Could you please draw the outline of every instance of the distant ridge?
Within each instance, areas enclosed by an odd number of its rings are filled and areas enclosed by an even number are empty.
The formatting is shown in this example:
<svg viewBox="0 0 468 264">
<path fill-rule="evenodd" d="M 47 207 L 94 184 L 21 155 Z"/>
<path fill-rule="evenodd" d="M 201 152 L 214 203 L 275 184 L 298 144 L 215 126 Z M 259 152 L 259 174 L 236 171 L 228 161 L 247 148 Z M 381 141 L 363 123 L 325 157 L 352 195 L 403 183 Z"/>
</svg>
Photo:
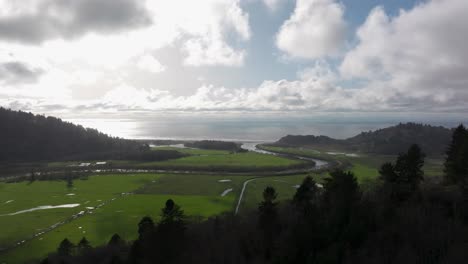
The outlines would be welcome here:
<svg viewBox="0 0 468 264">
<path fill-rule="evenodd" d="M 117 157 L 124 152 L 133 152 L 138 150 L 143 147 L 142 144 L 134 141 L 111 137 L 96 130 L 65 122 L 58 118 L 38 115 L 21 111 L 14 111 L 0 107 L 0 161 L 28 161 L 51 160 L 82 159 L 95 159 Z"/>
<path fill-rule="evenodd" d="M 289 135 L 284 137 L 277 141 L 274 145 L 283 146 L 297 146 L 321 148 L 331 148 L 339 150 L 366 153 L 385 154 L 392 155 L 400 153 L 406 150 L 410 145 L 415 143 L 421 146 L 422 150 L 429 155 L 443 155 L 445 152 L 450 141 L 453 129 L 446 128 L 441 126 L 435 126 L 412 123 L 397 124 L 399 125 L 367 132 L 363 132 L 353 137 L 341 140 L 331 138 L 326 136 L 300 135 Z"/>
</svg>

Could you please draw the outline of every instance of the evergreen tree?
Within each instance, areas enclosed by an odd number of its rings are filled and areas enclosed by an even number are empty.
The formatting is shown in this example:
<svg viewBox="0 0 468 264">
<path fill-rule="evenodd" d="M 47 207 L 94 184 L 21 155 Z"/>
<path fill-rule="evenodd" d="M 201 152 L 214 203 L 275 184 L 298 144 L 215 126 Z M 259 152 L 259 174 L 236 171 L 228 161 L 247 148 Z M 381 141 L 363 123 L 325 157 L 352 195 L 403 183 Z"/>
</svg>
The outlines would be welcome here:
<svg viewBox="0 0 468 264">
<path fill-rule="evenodd" d="M 459 125 L 454 131 L 452 136 L 452 140 L 446 153 L 446 159 L 444 164 L 445 180 L 448 184 L 460 184 L 463 182 L 465 182 L 468 177 L 468 131 L 463 125 Z"/>
<path fill-rule="evenodd" d="M 399 200 L 397 191 L 396 193 L 396 189 L 398 178 L 398 176 L 395 170 L 395 166 L 390 162 L 389 162 L 382 164 L 382 165 L 379 171 L 380 177 L 384 184 L 383 187 L 384 187 L 385 197 L 391 199 L 389 200 L 393 202 Z"/>
<path fill-rule="evenodd" d="M 385 183 L 396 183 L 398 179 L 398 176 L 395 171 L 395 167 L 392 162 L 387 162 L 383 164 L 382 165 L 379 171 L 381 178 Z"/>
<path fill-rule="evenodd" d="M 330 178 L 326 178 L 324 187 L 325 191 L 324 195 L 326 203 L 338 205 L 346 205 L 356 200 L 360 197 L 359 187 L 356 179 L 353 173 L 349 171 L 345 172 L 341 170 L 336 170 L 330 173 Z"/>
<path fill-rule="evenodd" d="M 360 198 L 360 190 L 356 179 L 353 173 L 349 171 L 345 172 L 341 170 L 336 170 L 330 173 L 330 178 L 325 179 L 324 191 L 324 198 L 325 206 L 329 211 L 331 219 L 331 224 L 340 229 L 348 222 L 352 207 Z"/>
<path fill-rule="evenodd" d="M 276 208 L 277 202 L 276 204 L 275 200 L 277 196 L 276 190 L 272 187 L 269 186 L 264 189 L 263 194 L 263 200 L 260 204 L 259 206 L 260 218 L 260 222 L 262 225 L 272 221 L 272 219 L 276 217 Z"/>
<path fill-rule="evenodd" d="M 66 237 L 59 245 L 57 251 L 60 256 L 71 256 L 74 247 L 73 243 L 71 243 Z"/>
<path fill-rule="evenodd" d="M 151 217 L 147 216 L 144 216 L 140 221 L 138 225 L 138 231 L 140 239 L 148 235 L 153 231 L 155 226 L 153 221 Z"/>
<path fill-rule="evenodd" d="M 419 146 L 414 143 L 408 150 L 406 154 L 400 155 L 396 162 L 395 169 L 400 175 L 401 180 L 406 181 L 411 187 L 412 191 L 416 190 L 419 186 L 420 182 L 424 180 L 424 172 L 423 170 L 425 154 L 423 154 Z"/>
<path fill-rule="evenodd" d="M 179 207 L 172 199 L 168 199 L 166 202 L 165 206 L 162 210 L 160 225 L 171 224 L 175 224 L 183 226 L 186 224 L 184 224 L 185 216 L 183 210 L 180 209 L 180 205 Z"/>
<path fill-rule="evenodd" d="M 316 183 L 312 177 L 311 176 L 307 176 L 303 181 L 297 190 L 294 196 L 293 197 L 293 203 L 297 205 L 309 204 L 314 203 L 316 202 L 319 190 Z"/>
<path fill-rule="evenodd" d="M 112 247 L 116 247 L 124 245 L 125 243 L 117 233 L 115 234 L 111 237 L 111 238 L 108 243 L 108 245 Z"/>
<path fill-rule="evenodd" d="M 307 176 L 297 190 L 294 196 L 292 201 L 295 206 L 300 210 L 301 210 L 303 214 L 307 216 L 311 216 L 318 202 L 319 194 L 319 189 L 316 183 L 312 177 Z"/>
<path fill-rule="evenodd" d="M 274 235 L 278 232 L 278 213 L 276 208 L 277 204 L 274 200 L 278 197 L 276 191 L 273 187 L 267 186 L 263 192 L 263 200 L 259 206 L 259 226 L 263 233 L 263 243 L 265 250 L 265 259 L 270 260 L 272 256 L 275 237 Z"/>
<path fill-rule="evenodd" d="M 395 165 L 391 163 L 384 163 L 381 167 L 379 171 L 381 178 L 384 182 L 384 188 L 390 199 L 394 202 L 404 201 L 411 197 L 419 188 L 420 183 L 424 178 L 424 173 L 423 169 L 425 156 L 422 152 L 418 145 L 415 144 L 410 147 L 406 153 L 400 154 L 397 158 Z"/>
<path fill-rule="evenodd" d="M 79 242 L 77 246 L 78 251 L 80 254 L 84 254 L 86 252 L 90 249 L 92 248 L 88 240 L 84 237 L 79 241 Z"/>
<path fill-rule="evenodd" d="M 444 164 L 445 180 L 447 184 L 456 184 L 459 186 L 461 194 L 461 213 L 462 219 L 466 222 L 468 222 L 468 131 L 463 125 L 459 125 L 453 132 L 451 144 L 450 144 L 446 154 L 447 154 L 446 160 Z"/>
<path fill-rule="evenodd" d="M 316 251 L 318 254 L 317 259 L 317 263 L 342 263 L 342 259 L 345 251 L 344 245 L 342 241 L 346 240 L 347 233 L 351 230 L 349 227 L 352 222 L 352 214 L 358 207 L 361 195 L 357 181 L 357 180 L 353 173 L 349 171 L 345 172 L 341 170 L 336 170 L 330 173 L 330 178 L 325 179 L 324 189 L 324 210 L 326 222 L 322 224 L 322 229 L 327 229 L 326 230 L 327 238 L 328 241 L 334 241 L 334 243 L 328 246 L 329 253 L 325 250 L 321 251 Z M 324 234 L 324 230 L 320 231 Z M 324 243 L 325 239 L 321 242 Z"/>
<path fill-rule="evenodd" d="M 158 249 L 159 253 L 157 258 L 160 262 L 169 263 L 174 263 L 185 246 L 185 231 L 186 225 L 184 211 L 171 199 L 166 201 L 165 207 L 161 211 L 161 219 L 157 227 L 157 234 L 159 242 Z"/>
</svg>

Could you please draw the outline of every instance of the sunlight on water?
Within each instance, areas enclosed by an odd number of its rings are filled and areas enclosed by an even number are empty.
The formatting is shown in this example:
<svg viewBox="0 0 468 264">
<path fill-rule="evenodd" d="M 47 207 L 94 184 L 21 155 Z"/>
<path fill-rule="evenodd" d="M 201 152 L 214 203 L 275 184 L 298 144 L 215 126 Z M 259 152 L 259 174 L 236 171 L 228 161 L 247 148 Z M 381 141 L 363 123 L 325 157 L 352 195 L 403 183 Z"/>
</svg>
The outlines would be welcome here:
<svg viewBox="0 0 468 264">
<path fill-rule="evenodd" d="M 66 121 L 97 129 L 109 135 L 135 139 L 180 139 L 191 140 L 211 139 L 241 141 L 275 141 L 286 135 L 325 135 L 335 138 L 345 138 L 354 136 L 364 131 L 374 130 L 398 124 L 400 122 L 417 122 L 450 127 L 456 126 L 460 121 L 459 117 L 452 119 L 457 121 L 430 116 L 414 118 L 410 116 L 382 116 L 371 118 L 354 114 L 330 115 L 320 115 L 308 116 L 302 115 L 268 114 L 264 115 L 256 114 L 245 115 L 237 114 L 146 114 L 119 117 L 115 116 L 108 118 L 65 118 Z"/>
</svg>

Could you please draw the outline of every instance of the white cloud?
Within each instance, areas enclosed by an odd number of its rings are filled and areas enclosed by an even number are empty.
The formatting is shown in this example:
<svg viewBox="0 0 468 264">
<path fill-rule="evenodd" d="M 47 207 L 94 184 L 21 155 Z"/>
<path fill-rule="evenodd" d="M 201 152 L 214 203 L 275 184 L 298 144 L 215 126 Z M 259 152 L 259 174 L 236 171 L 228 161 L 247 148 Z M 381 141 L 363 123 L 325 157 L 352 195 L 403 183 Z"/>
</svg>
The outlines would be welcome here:
<svg viewBox="0 0 468 264">
<path fill-rule="evenodd" d="M 268 111 L 273 110 L 330 110 L 356 107 L 352 103 L 353 92 L 347 91 L 336 84 L 338 76 L 326 64 L 320 63 L 299 73 L 300 79 L 293 81 L 282 80 L 278 81 L 265 81 L 258 87 L 249 89 L 245 88 L 231 89 L 209 85 L 204 85 L 197 89 L 191 96 L 176 96 L 168 91 L 153 89 L 140 89 L 124 83 L 107 92 L 101 100 L 89 100 L 85 102 L 71 103 L 67 101 L 68 105 L 63 107 L 78 108 L 93 109 L 100 111 L 110 110 L 117 111 L 122 109 L 129 110 L 175 110 L 179 111 L 202 110 L 224 111 L 235 110 L 257 111 L 262 110 Z M 45 106 L 51 104 L 45 101 L 39 103 Z M 10 101 L 10 104 L 18 102 Z"/>
<path fill-rule="evenodd" d="M 297 0 L 294 12 L 291 16 L 281 27 L 276 37 L 276 46 L 287 54 L 292 57 L 312 59 L 328 56 L 332 56 L 338 54 L 345 41 L 346 29 L 346 24 L 343 18 L 344 10 L 344 6 L 332 0 Z"/>
<path fill-rule="evenodd" d="M 168 69 L 149 54 L 154 54 L 163 48 L 175 48 L 181 52 L 180 63 L 193 66 L 211 65 L 236 66 L 242 65 L 246 55 L 244 49 L 232 46 L 229 42 L 242 43 L 249 40 L 251 36 L 248 14 L 241 10 L 239 0 L 175 1 L 157 0 L 146 1 L 126 0 L 118 0 L 121 6 L 113 6 L 114 2 L 110 0 L 99 1 L 87 0 L 81 2 L 53 0 L 24 1 L 0 0 L 0 85 L 0 96 L 9 102 L 16 102 L 22 98 L 35 99 L 43 103 L 50 103 L 50 98 L 59 101 L 79 100 L 99 97 L 116 87 L 128 83 L 147 81 L 152 73 L 161 73 Z M 40 28 L 35 36 L 6 26 L 11 24 L 22 28 L 31 18 Z M 121 10 L 123 5 L 129 10 Z M 50 21 L 60 21 L 58 25 Z M 49 9 L 40 9 L 46 5 Z M 20 18 L 26 18 L 22 23 Z M 81 104 L 76 102 L 71 105 Z"/>
<path fill-rule="evenodd" d="M 227 35 L 238 38 L 242 41 L 247 41 L 251 35 L 248 16 L 239 6 L 239 0 L 223 0 L 191 1 L 177 0 L 171 1 L 159 0 L 143 1 L 117 0 L 126 4 L 121 6 L 132 6 L 128 19 L 125 12 L 117 8 L 105 9 L 110 0 L 105 0 L 99 5 L 93 0 L 87 0 L 81 4 L 77 4 L 72 1 L 65 1 L 63 5 L 55 0 L 24 1 L 0 0 L 0 8 L 3 18 L 17 17 L 37 15 L 34 21 L 39 24 L 51 17 L 60 20 L 65 20 L 85 16 L 96 16 L 89 19 L 97 23 L 89 25 L 90 21 L 74 21 L 87 27 L 89 31 L 83 32 L 72 39 L 56 34 L 54 38 L 39 36 L 42 43 L 34 45 L 1 40 L 2 33 L 6 38 L 7 33 L 0 30 L 0 62 L 5 62 L 1 57 L 11 54 L 27 59 L 33 66 L 37 64 L 61 67 L 65 64 L 84 64 L 105 67 L 113 70 L 117 67 L 133 62 L 134 58 L 139 57 L 149 52 L 165 47 L 176 45 L 185 52 L 190 61 L 194 61 L 198 57 L 202 57 L 198 63 L 191 63 L 191 65 L 227 65 L 238 65 L 243 59 L 245 51 L 231 46 L 227 40 Z M 142 27 L 128 28 L 124 24 L 129 18 L 132 22 L 137 11 L 145 14 L 153 23 Z M 110 31 L 105 34 L 97 30 L 93 30 L 93 25 L 100 29 L 103 23 L 115 26 L 118 31 Z M 187 49 L 194 43 L 201 43 L 208 49 L 201 55 L 197 50 Z M 38 12 L 39 8 L 44 5 L 55 7 L 46 12 Z M 62 8 L 66 8 L 67 12 L 60 13 L 53 11 Z M 88 10 L 97 4 L 101 9 L 92 11 Z M 72 30 L 76 26 L 65 26 L 64 31 Z M 21 34 L 21 30 L 16 30 L 14 34 Z M 28 38 L 31 34 L 25 34 L 24 38 Z"/>
<path fill-rule="evenodd" d="M 192 11 L 187 16 L 197 15 L 192 21 L 197 21 L 198 25 L 186 24 L 180 25 L 192 36 L 184 43 L 183 50 L 188 54 L 184 62 L 186 65 L 197 66 L 212 66 L 216 65 L 235 66 L 239 66 L 243 65 L 245 57 L 245 51 L 241 49 L 235 49 L 226 42 L 227 34 L 232 32 L 238 36 L 241 40 L 245 41 L 250 39 L 251 34 L 248 14 L 242 11 L 238 1 L 231 1 L 216 0 L 212 1 L 200 2 L 198 1 L 194 4 L 199 5 L 208 4 L 204 13 L 200 14 Z M 187 19 L 183 17 L 182 21 Z M 189 18 L 190 22 L 193 19 Z"/>
<path fill-rule="evenodd" d="M 38 109 L 67 110 L 86 109 L 91 111 L 146 110 L 152 111 L 163 110 L 191 111 L 196 110 L 224 111 L 229 110 L 264 111 L 281 110 L 290 111 L 468 111 L 468 63 L 468 50 L 464 32 L 468 32 L 468 19 L 463 10 L 468 10 L 468 0 L 432 0 L 390 18 L 381 7 L 374 9 L 357 32 L 358 43 L 346 53 L 338 70 L 322 62 L 299 72 L 295 80 L 265 80 L 256 87 L 241 87 L 234 89 L 210 84 L 209 71 L 195 73 L 194 81 L 204 85 L 193 91 L 184 91 L 185 96 L 177 95 L 178 91 L 155 89 L 149 87 L 168 89 L 163 82 L 139 86 L 144 82 L 131 74 L 137 71 L 141 75 L 161 76 L 172 70 L 172 63 L 168 69 L 152 56 L 158 48 L 171 47 L 182 49 L 183 61 L 186 65 L 223 65 L 238 66 L 243 64 L 246 54 L 242 48 L 232 46 L 226 39 L 234 34 L 241 42 L 250 40 L 251 34 L 247 14 L 242 11 L 237 0 L 183 1 L 154 1 L 146 2 L 147 10 L 157 18 L 151 26 L 135 29 L 122 34 L 105 35 L 89 33 L 78 39 L 60 39 L 48 40 L 37 46 L 0 42 L 0 105 L 29 110 Z M 336 54 L 344 41 L 337 35 L 344 34 L 343 7 L 332 0 L 298 0 L 295 12 L 278 33 L 278 44 L 283 39 L 283 50 L 291 57 L 316 58 Z M 26 81 L 19 82 L 20 76 L 27 76 Z M 351 83 L 353 88 L 343 88 Z"/>
<path fill-rule="evenodd" d="M 137 65 L 141 70 L 145 70 L 154 73 L 158 73 L 162 72 L 166 70 L 166 67 L 164 66 L 157 60 L 152 56 L 150 55 L 144 55 L 138 60 Z"/>
<path fill-rule="evenodd" d="M 216 65 L 231 66 L 238 66 L 243 64 L 245 56 L 245 50 L 231 46 L 227 41 L 228 35 L 236 37 L 242 42 L 250 39 L 251 33 L 248 14 L 241 9 L 239 0 L 216 0 L 194 1 L 175 0 L 171 1 L 159 0 L 161 1 L 149 1 L 147 6 L 154 14 L 156 24 L 163 28 L 172 28 L 181 34 L 180 39 L 182 39 L 182 49 L 186 55 L 184 63 L 191 66 L 212 66 Z"/>
<path fill-rule="evenodd" d="M 194 38 L 187 41 L 184 46 L 184 50 L 188 54 L 184 61 L 184 64 L 192 66 L 213 66 L 217 65 L 234 66 L 242 66 L 244 62 L 245 56 L 245 51 L 237 51 L 233 49 L 224 42 L 217 39 L 212 39 L 212 40 L 201 38 L 196 39 Z"/>
<path fill-rule="evenodd" d="M 466 43 L 466 34 L 468 30 L 468 18 L 464 10 L 468 10 L 468 1 L 462 0 L 434 0 L 419 5 L 408 11 L 401 11 L 397 17 L 389 17 L 381 7 L 375 8 L 369 15 L 365 23 L 359 28 L 357 34 L 360 43 L 347 53 L 340 67 L 341 74 L 347 78 L 363 78 L 369 82 L 366 88 L 366 95 L 375 98 L 380 98 L 389 104 L 412 108 L 425 107 L 429 109 L 436 107 L 440 107 L 445 109 L 466 108 L 468 100 L 468 74 L 468 47 Z"/>
</svg>

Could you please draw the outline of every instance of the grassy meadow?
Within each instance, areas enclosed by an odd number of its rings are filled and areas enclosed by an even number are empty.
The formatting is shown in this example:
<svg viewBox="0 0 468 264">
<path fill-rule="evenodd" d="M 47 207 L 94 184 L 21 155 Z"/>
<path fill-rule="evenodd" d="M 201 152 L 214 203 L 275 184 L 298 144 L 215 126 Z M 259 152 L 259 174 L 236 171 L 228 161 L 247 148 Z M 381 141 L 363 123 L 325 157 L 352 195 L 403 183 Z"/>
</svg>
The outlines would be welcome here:
<svg viewBox="0 0 468 264">
<path fill-rule="evenodd" d="M 304 163 L 303 161 L 284 158 L 271 155 L 252 152 L 240 152 L 234 153 L 226 151 L 216 150 L 207 150 L 184 148 L 159 147 L 155 149 L 176 150 L 191 155 L 187 157 L 159 162 L 143 163 L 142 166 L 158 166 L 180 168 L 193 167 L 200 168 L 221 167 L 229 169 L 244 168 L 249 168 L 256 169 L 267 168 L 272 170 L 286 168 L 290 166 L 299 165 Z"/>
<path fill-rule="evenodd" d="M 101 168 L 109 169 L 112 168 L 133 168 L 177 170 L 219 171 L 238 171 L 242 172 L 249 171 L 270 171 L 283 170 L 294 167 L 305 165 L 304 161 L 253 152 L 232 152 L 221 150 L 210 150 L 186 148 L 168 147 L 153 147 L 152 150 L 175 150 L 188 155 L 188 156 L 175 159 L 171 159 L 163 161 L 154 161 L 150 162 L 126 160 L 108 160 Z M 66 162 L 50 162 L 45 165 L 48 168 L 54 169 L 79 165 L 81 162 L 89 162 L 94 165 L 97 161 L 70 161 Z"/>
<path fill-rule="evenodd" d="M 135 239 L 138 221 L 145 215 L 150 215 L 157 221 L 160 211 L 167 199 L 172 198 L 176 203 L 180 204 L 189 217 L 201 219 L 224 212 L 232 210 L 243 181 L 250 177 L 244 176 L 227 177 L 223 176 L 186 174 L 182 175 L 170 174 L 121 174 L 92 176 L 85 180 L 74 180 L 73 188 L 68 188 L 65 181 L 43 181 L 11 183 L 0 183 L 0 224 L 5 227 L 5 231 L 0 233 L 0 241 L 4 247 L 27 238 L 36 233 L 56 223 L 64 220 L 82 211 L 87 211 L 84 215 L 18 247 L 0 255 L 0 263 L 21 263 L 27 260 L 45 256 L 48 252 L 55 251 L 58 243 L 66 237 L 75 242 L 85 236 L 94 246 L 106 243 L 114 233 L 119 233 L 124 239 Z M 7 214 L 44 205 L 61 205 L 63 204 L 81 204 L 76 207 L 33 211 L 14 215 Z M 226 189 L 233 189 L 224 196 L 220 196 Z M 104 203 L 100 208 L 89 210 L 88 208 L 94 207 Z"/>
<path fill-rule="evenodd" d="M 356 153 L 337 153 L 325 151 L 323 150 L 319 151 L 312 149 L 288 147 L 281 147 L 266 145 L 262 145 L 261 148 L 269 151 L 288 154 L 299 155 L 307 157 L 328 160 L 333 160 L 345 165 L 349 170 L 353 172 L 361 184 L 366 184 L 376 179 L 379 175 L 378 171 L 381 165 L 386 162 L 394 162 L 398 156 L 388 155 L 379 155 Z M 431 177 L 435 177 L 443 175 L 443 160 L 440 158 L 435 158 L 431 157 L 425 159 L 425 164 L 423 168 L 426 176 Z"/>
</svg>

